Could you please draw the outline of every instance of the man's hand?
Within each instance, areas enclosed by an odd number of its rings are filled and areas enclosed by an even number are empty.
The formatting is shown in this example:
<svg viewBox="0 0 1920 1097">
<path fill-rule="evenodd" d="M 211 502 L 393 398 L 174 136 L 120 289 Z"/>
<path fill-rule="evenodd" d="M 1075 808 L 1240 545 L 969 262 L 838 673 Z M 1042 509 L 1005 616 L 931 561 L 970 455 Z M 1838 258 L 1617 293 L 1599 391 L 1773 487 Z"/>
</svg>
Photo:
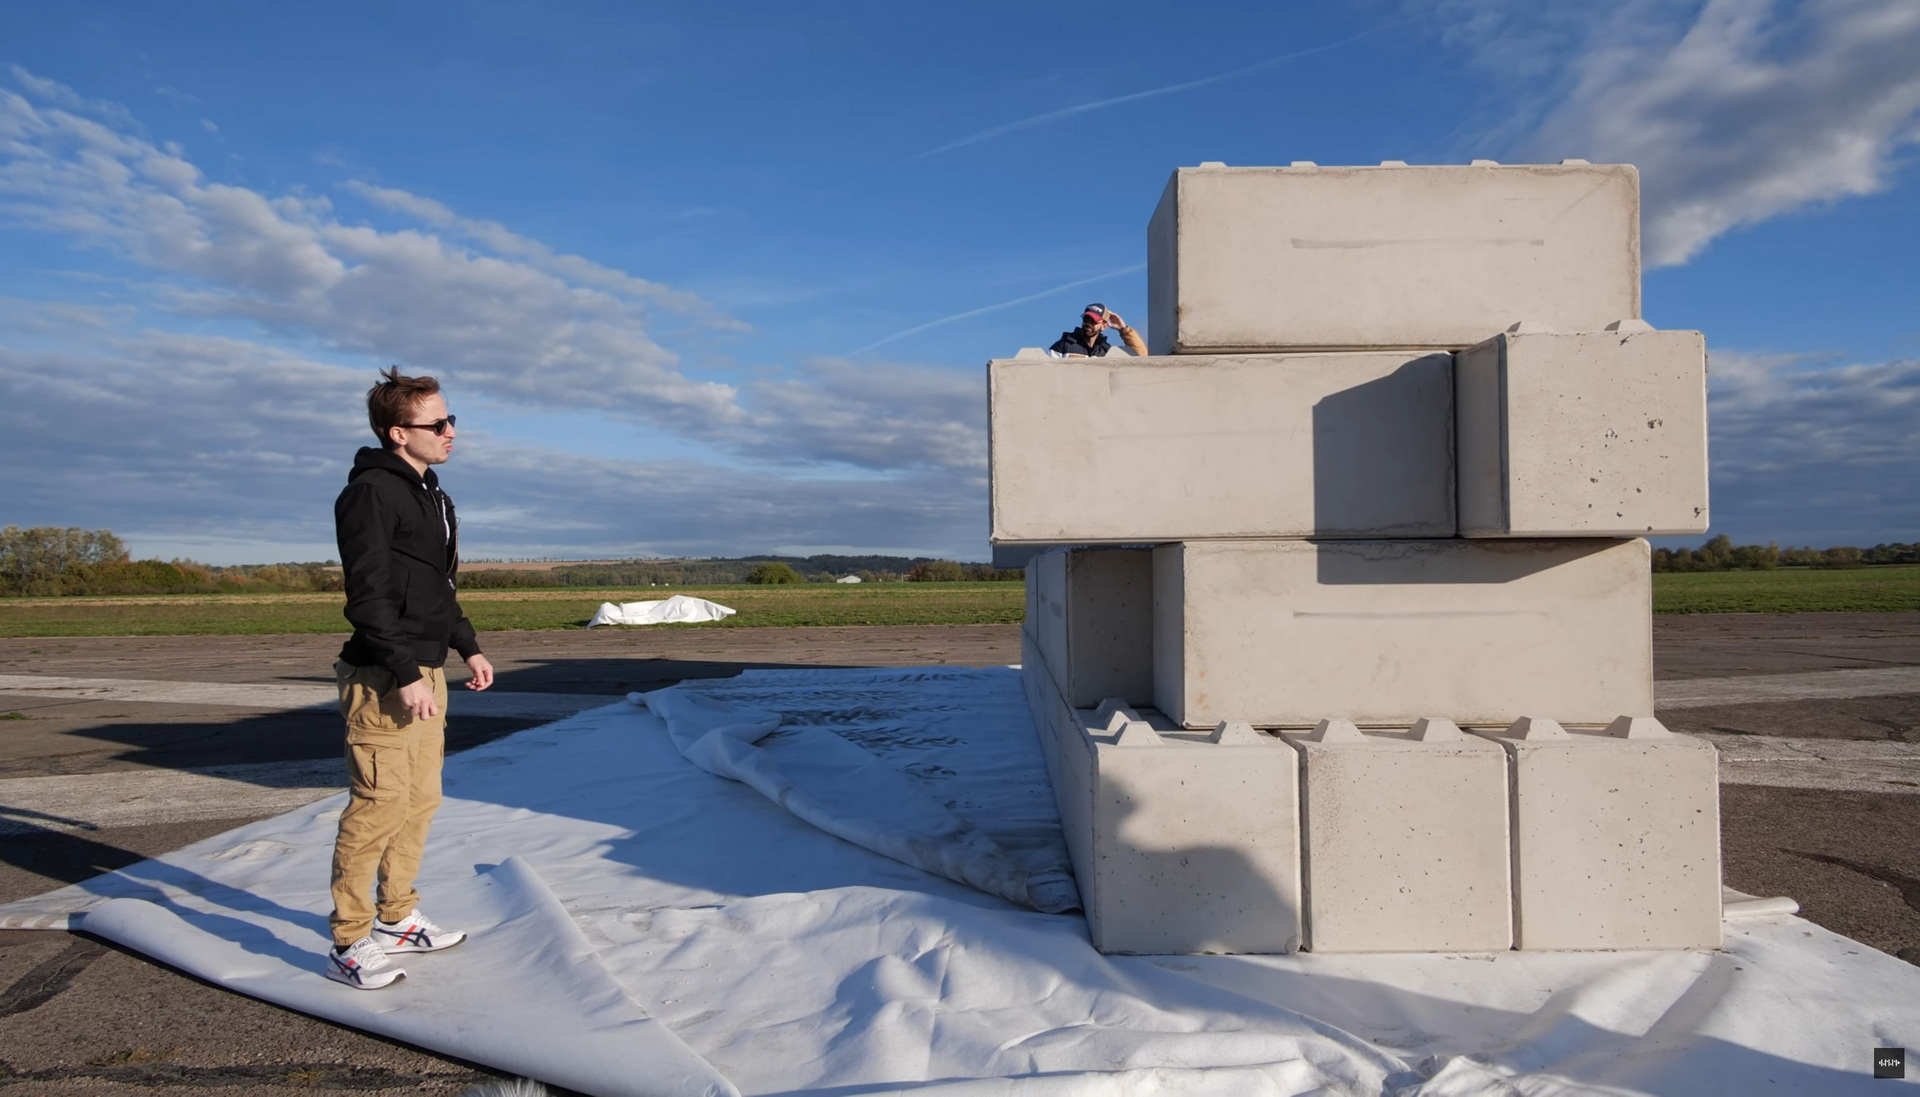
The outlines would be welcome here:
<svg viewBox="0 0 1920 1097">
<path fill-rule="evenodd" d="M 1117 330 L 1124 330 L 1126 326 L 1122 318 L 1116 313 L 1109 309 L 1106 314 L 1105 326 Z"/>
<path fill-rule="evenodd" d="M 493 684 L 494 672 L 489 660 L 483 654 L 478 653 L 466 659 L 466 663 L 472 675 L 465 687 L 470 690 L 485 690 Z"/>
<path fill-rule="evenodd" d="M 413 719 L 419 720 L 430 719 L 438 715 L 438 708 L 433 690 L 423 678 L 401 687 L 399 693 L 402 704 Z"/>
</svg>

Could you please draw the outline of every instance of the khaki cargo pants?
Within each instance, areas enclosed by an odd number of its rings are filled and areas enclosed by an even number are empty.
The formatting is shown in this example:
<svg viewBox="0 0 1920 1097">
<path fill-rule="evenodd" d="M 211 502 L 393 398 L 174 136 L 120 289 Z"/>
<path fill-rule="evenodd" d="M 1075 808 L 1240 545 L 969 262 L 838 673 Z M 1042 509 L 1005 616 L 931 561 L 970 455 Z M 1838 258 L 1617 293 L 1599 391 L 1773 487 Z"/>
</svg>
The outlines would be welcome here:
<svg viewBox="0 0 1920 1097">
<path fill-rule="evenodd" d="M 422 680 L 432 688 L 440 715 L 426 720 L 413 719 L 403 706 L 391 672 L 382 667 L 361 667 L 335 662 L 341 709 L 347 725 L 346 757 L 349 775 L 349 800 L 341 816 L 332 865 L 331 888 L 334 910 L 329 921 L 334 944 L 345 946 L 369 934 L 376 911 L 383 921 L 398 921 L 412 912 L 420 899 L 413 887 L 434 813 L 440 804 L 447 690 L 442 668 L 421 667 Z M 371 898 L 377 880 L 378 909 Z"/>
</svg>

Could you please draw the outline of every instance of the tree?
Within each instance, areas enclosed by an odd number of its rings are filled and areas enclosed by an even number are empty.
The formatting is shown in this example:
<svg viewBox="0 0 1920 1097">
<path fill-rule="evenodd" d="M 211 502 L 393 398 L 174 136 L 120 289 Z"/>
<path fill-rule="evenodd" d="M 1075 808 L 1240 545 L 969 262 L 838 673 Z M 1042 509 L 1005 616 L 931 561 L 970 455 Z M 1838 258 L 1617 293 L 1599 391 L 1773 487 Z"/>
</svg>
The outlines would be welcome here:
<svg viewBox="0 0 1920 1097">
<path fill-rule="evenodd" d="M 1831 568 L 1856 568 L 1862 566 L 1864 554 L 1860 548 L 1848 546 L 1835 546 L 1824 551 L 1823 558 L 1823 566 Z"/>
<path fill-rule="evenodd" d="M 912 582 L 953 582 L 966 580 L 967 576 L 964 567 L 955 561 L 945 560 L 933 560 L 916 563 L 907 573 L 906 580 Z"/>
<path fill-rule="evenodd" d="M 0 591 L 23 594 L 58 594 L 60 577 L 69 567 L 102 564 L 128 560 L 128 554 L 124 544 L 108 530 L 86 530 L 76 527 L 35 527 L 24 529 L 9 525 L 0 530 Z"/>
<path fill-rule="evenodd" d="M 1777 567 L 1780 562 L 1780 552 L 1777 543 L 1770 543 L 1766 546 L 1752 545 L 1739 546 L 1732 549 L 1729 566 L 1736 569 L 1753 570 L 1769 570 Z"/>
<path fill-rule="evenodd" d="M 797 584 L 805 582 L 802 576 L 789 564 L 782 562 L 764 562 L 755 566 L 746 577 L 747 582 L 753 584 Z"/>
<path fill-rule="evenodd" d="M 1697 554 L 1705 564 L 1705 570 L 1725 570 L 1731 567 L 1734 549 L 1731 539 L 1726 534 L 1721 534 L 1702 545 Z"/>
</svg>

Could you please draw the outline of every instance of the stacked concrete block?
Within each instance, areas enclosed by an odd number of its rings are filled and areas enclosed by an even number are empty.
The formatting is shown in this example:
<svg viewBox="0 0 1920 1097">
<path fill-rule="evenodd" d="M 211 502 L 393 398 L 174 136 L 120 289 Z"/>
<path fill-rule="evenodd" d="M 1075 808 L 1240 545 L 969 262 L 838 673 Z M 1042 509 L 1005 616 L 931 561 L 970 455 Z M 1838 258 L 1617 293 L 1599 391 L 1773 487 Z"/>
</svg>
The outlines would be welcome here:
<svg viewBox="0 0 1920 1097">
<path fill-rule="evenodd" d="M 1029 673 L 1023 677 L 1045 752 L 1094 945 L 1106 953 L 1281 953 L 1296 950 L 1301 938 L 1298 755 L 1278 739 L 1244 726 L 1233 736 L 1183 734 L 1150 710 L 1137 711 L 1115 699 L 1091 709 L 1071 709 L 1047 675 Z M 1028 666 L 1037 655 L 1030 632 L 1025 638 Z"/>
<path fill-rule="evenodd" d="M 1506 729 L 1483 733 L 1503 744 L 1509 759 L 1516 944 L 1522 949 L 1650 949 L 1718 947 L 1721 942 L 1720 863 L 1716 751 L 1707 742 L 1670 733 L 1654 719 L 1622 717 L 1606 728 L 1566 728 L 1550 718 L 1523 717 Z"/>
<path fill-rule="evenodd" d="M 1556 712 L 1570 722 L 1605 723 L 1618 714 L 1651 715 L 1650 553 L 1645 540 L 1511 541 L 1425 540 L 1336 540 L 1194 541 L 1162 545 L 1154 550 L 1153 676 L 1155 704 L 1174 721 L 1188 727 L 1209 727 L 1224 719 L 1274 727 L 1309 726 L 1331 714 L 1363 724 L 1406 727 L 1425 714 L 1442 714 L 1463 724 L 1508 723 L 1521 711 Z"/>
<path fill-rule="evenodd" d="M 1706 529 L 1705 355 L 1698 332 L 1656 332 L 1639 319 L 1638 180 L 1633 168 L 1570 162 L 1549 166 L 1224 168 L 1176 171 L 1149 226 L 1150 357 L 1061 360 L 1022 356 L 990 363 L 992 537 L 997 549 L 1029 551 L 1025 677 L 1098 947 L 1112 951 L 1375 951 L 1711 947 L 1718 944 L 1717 778 L 1713 750 L 1652 723 L 1650 535 Z"/>
<path fill-rule="evenodd" d="M 1209 354 L 1313 349 L 1456 348 L 1472 345 L 1522 319 L 1565 331 L 1599 330 L 1612 321 L 1640 316 L 1638 171 L 1629 165 L 1570 164 L 1519 166 L 1240 167 L 1205 166 L 1174 171 L 1148 226 L 1149 347 L 1154 354 Z"/>
<path fill-rule="evenodd" d="M 1316 951 L 1497 951 L 1512 946 L 1512 897 L 1509 884 L 1508 770 L 1502 750 L 1489 741 L 1465 734 L 1450 720 L 1427 717 L 1405 732 L 1362 731 L 1349 720 L 1323 720 L 1312 732 L 1287 736 L 1302 755 L 1303 860 L 1309 949 Z"/>
<path fill-rule="evenodd" d="M 1452 537 L 1456 529 L 1451 355 L 1388 352 L 1279 356 L 1011 359 L 990 362 L 991 534 L 996 545 L 1134 543 L 1199 538 Z"/>
<path fill-rule="evenodd" d="M 1030 632 L 1038 661 L 1070 708 L 1089 708 L 1111 697 L 1129 704 L 1153 704 L 1152 625 L 1153 616 L 1152 553 L 1147 549 L 1113 549 L 1094 552 L 1049 552 L 1028 563 L 1028 608 L 1025 628 Z"/>
<path fill-rule="evenodd" d="M 1643 323 L 1624 322 L 1602 331 L 1567 333 L 1522 330 L 1500 334 L 1456 355 L 1455 386 L 1460 534 L 1467 537 L 1635 536 L 1703 533 L 1708 527 L 1705 346 L 1699 331 L 1655 331 Z"/>
</svg>

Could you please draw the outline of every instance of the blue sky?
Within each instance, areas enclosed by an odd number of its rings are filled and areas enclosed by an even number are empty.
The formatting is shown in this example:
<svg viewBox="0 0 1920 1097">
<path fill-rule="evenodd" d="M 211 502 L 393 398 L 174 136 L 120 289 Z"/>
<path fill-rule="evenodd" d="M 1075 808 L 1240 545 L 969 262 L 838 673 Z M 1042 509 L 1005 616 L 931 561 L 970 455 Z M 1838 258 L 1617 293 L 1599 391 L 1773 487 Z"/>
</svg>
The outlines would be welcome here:
<svg viewBox="0 0 1920 1097">
<path fill-rule="evenodd" d="M 1920 168 L 1920 7 L 1909 0 L 1630 0 L 1626 4 L 1378 0 L 1353 4 L 460 4 L 58 4 L 0 10 L 0 523 L 112 527 L 140 554 L 241 562 L 331 557 L 330 502 L 366 432 L 359 396 L 387 362 L 443 377 L 463 432 L 445 479 L 462 505 L 466 553 L 491 557 L 881 551 L 985 558 L 984 360 L 1050 341 L 1093 299 L 1145 319 L 1145 223 L 1172 168 L 1196 164 L 1627 160 L 1642 168 L 1647 317 L 1660 327 L 1704 329 L 1712 352 L 1714 533 L 1813 546 L 1920 540 Z"/>
</svg>

